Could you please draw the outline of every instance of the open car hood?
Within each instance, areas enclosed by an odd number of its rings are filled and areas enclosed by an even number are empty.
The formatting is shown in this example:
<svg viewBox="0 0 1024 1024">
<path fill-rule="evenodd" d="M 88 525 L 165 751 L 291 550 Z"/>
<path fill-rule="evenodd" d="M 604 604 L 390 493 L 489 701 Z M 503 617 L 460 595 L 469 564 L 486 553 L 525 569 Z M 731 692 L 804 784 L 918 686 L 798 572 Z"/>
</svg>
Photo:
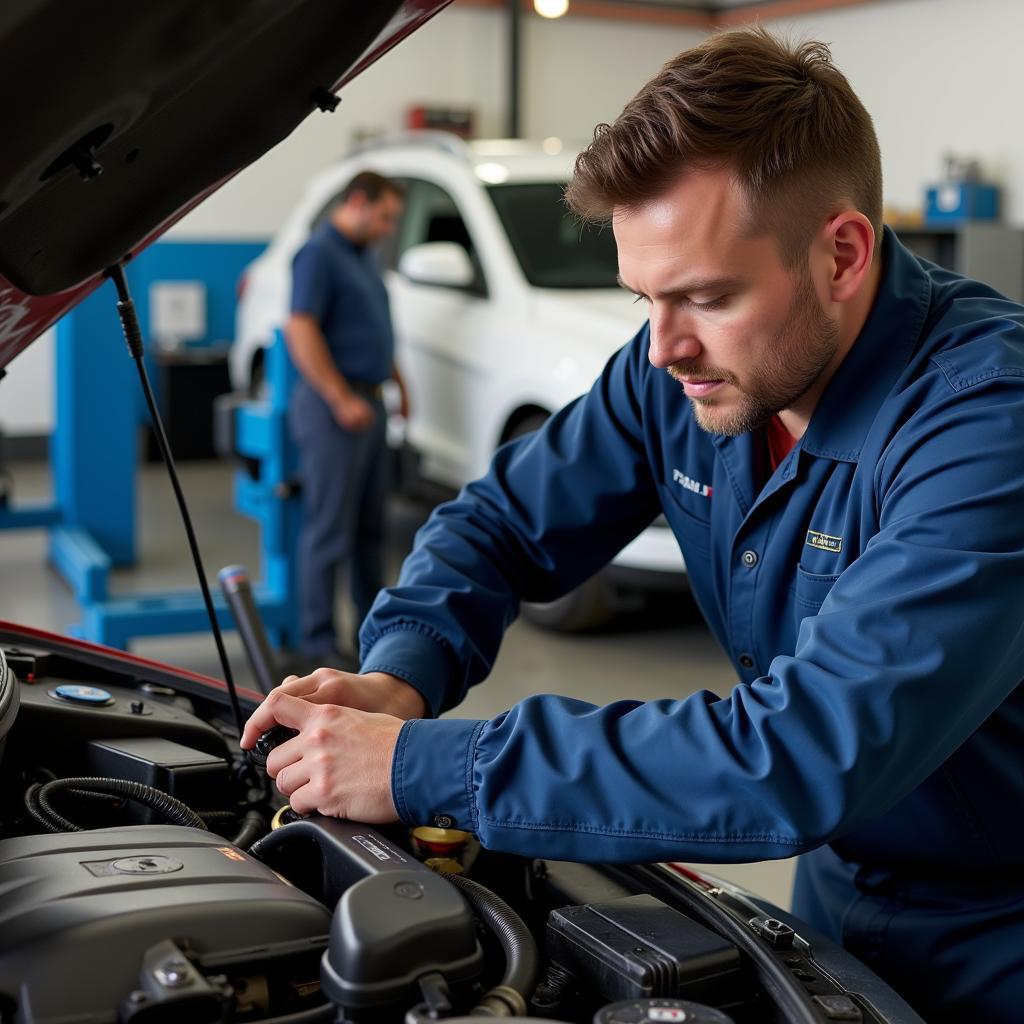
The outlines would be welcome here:
<svg viewBox="0 0 1024 1024">
<path fill-rule="evenodd" d="M 6 97 L 5 145 L 0 150 L 0 368 L 101 283 L 105 269 L 121 259 L 137 253 L 236 173 L 276 144 L 347 82 L 452 0 L 188 0 L 144 5 L 127 0 L 7 0 L 0 9 L 0 93 Z"/>
</svg>

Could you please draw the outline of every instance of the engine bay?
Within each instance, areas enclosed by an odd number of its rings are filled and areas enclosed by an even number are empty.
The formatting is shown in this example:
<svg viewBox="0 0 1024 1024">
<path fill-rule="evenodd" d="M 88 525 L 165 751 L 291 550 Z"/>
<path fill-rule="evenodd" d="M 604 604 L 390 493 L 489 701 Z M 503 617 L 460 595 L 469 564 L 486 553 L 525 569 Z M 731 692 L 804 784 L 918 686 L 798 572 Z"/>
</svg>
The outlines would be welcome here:
<svg viewBox="0 0 1024 1024">
<path fill-rule="evenodd" d="M 294 816 L 264 774 L 242 754 L 224 692 L 199 677 L 103 650 L 0 641 L 0 1024 L 162 1022 L 424 1021 L 489 1016 L 614 1024 L 771 1024 L 781 1022 L 914 1020 L 884 1013 L 885 988 L 814 949 L 770 906 L 667 865 L 585 865 L 527 859 L 483 850 L 470 835 L 449 829 L 378 828 L 327 818 Z"/>
</svg>

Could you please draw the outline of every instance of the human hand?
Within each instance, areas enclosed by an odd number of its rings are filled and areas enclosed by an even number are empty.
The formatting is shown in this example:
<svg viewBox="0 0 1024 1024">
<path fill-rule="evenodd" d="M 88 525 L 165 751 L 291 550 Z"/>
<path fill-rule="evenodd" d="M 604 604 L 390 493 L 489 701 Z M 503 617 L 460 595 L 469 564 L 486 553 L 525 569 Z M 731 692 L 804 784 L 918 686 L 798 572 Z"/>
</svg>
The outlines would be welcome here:
<svg viewBox="0 0 1024 1024">
<path fill-rule="evenodd" d="M 410 413 L 410 405 L 408 391 L 403 379 L 399 378 L 397 380 L 399 391 L 399 397 L 400 399 L 399 412 L 402 418 L 408 420 Z"/>
<path fill-rule="evenodd" d="M 402 720 L 424 716 L 427 710 L 426 702 L 420 693 L 408 683 L 398 677 L 384 673 L 355 674 L 327 668 L 320 668 L 306 676 L 289 676 L 271 692 L 246 723 L 240 742 L 242 749 L 250 749 L 261 734 L 280 723 L 275 714 L 278 699 L 282 696 L 302 699 L 313 704 L 342 706 L 363 711 L 383 713 Z"/>
<path fill-rule="evenodd" d="M 348 431 L 362 432 L 370 428 L 374 422 L 376 414 L 372 405 L 360 396 L 351 392 L 333 401 L 332 412 L 337 422 Z"/>
<path fill-rule="evenodd" d="M 397 820 L 398 816 L 391 793 L 391 764 L 403 720 L 398 717 L 329 704 L 319 704 L 283 692 L 279 686 L 267 699 L 277 723 L 296 730 L 299 734 L 275 748 L 267 758 L 266 771 L 297 814 L 317 813 L 372 824 L 380 824 Z"/>
</svg>

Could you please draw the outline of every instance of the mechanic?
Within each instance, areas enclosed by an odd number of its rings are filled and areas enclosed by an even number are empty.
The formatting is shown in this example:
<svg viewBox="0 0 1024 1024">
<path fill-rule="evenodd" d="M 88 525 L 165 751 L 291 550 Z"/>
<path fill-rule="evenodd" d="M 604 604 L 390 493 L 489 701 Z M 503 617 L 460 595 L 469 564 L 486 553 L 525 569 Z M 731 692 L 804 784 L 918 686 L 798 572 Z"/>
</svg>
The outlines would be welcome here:
<svg viewBox="0 0 1024 1024">
<path fill-rule="evenodd" d="M 650 321 L 610 362 L 590 392 L 552 417 L 538 433 L 500 448 L 487 475 L 432 513 L 393 588 L 380 594 L 362 630 L 361 675 L 322 671 L 283 681 L 246 724 L 243 747 L 276 722 L 301 731 L 273 752 L 267 766 L 294 809 L 376 822 L 453 824 L 476 832 L 486 847 L 527 855 L 593 861 L 749 861 L 800 855 L 793 910 L 881 973 L 930 1022 L 1016 1020 L 1024 1004 L 1024 818 L 1024 687 L 1024 309 L 986 287 L 913 257 L 882 222 L 880 157 L 871 119 L 821 43 L 785 44 L 758 27 L 716 35 L 671 61 L 581 153 L 567 197 L 588 220 L 612 219 L 623 285 L 648 305 Z M 435 719 L 487 675 L 520 599 L 548 601 L 585 580 L 662 512 L 681 545 L 696 600 L 736 669 L 738 683 L 725 699 L 703 691 L 683 700 L 621 701 L 602 707 L 548 695 L 531 697 L 491 721 Z"/>
<path fill-rule="evenodd" d="M 293 260 L 291 310 L 285 333 L 288 349 L 300 375 L 290 399 L 289 426 L 300 453 L 303 517 L 298 558 L 300 653 L 313 664 L 347 664 L 338 642 L 334 613 L 337 574 L 346 569 L 356 620 L 353 637 L 383 582 L 383 513 L 388 481 L 385 410 L 382 401 L 382 383 L 390 378 L 398 384 L 402 416 L 408 415 L 407 391 L 394 360 L 394 341 L 387 293 L 371 246 L 394 232 L 403 205 L 401 187 L 381 175 L 364 170 L 353 178 Z"/>
</svg>

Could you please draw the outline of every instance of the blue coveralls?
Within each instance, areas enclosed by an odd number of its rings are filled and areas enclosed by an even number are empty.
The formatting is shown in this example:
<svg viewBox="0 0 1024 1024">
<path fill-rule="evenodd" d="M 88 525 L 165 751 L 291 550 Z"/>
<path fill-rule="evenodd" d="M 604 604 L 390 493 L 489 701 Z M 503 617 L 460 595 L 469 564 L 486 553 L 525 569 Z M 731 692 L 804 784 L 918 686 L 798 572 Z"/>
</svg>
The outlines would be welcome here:
<svg viewBox="0 0 1024 1024">
<path fill-rule="evenodd" d="M 727 438 L 702 432 L 676 382 L 649 364 L 647 327 L 613 358 L 590 392 L 553 417 L 538 434 L 500 448 L 487 475 L 437 510 L 421 532 L 396 587 L 380 594 L 362 631 L 363 670 L 393 672 L 421 690 L 434 714 L 451 707 L 488 672 L 520 599 L 549 600 L 581 582 L 662 512 L 680 543 L 697 602 L 738 673 L 738 683 L 725 699 L 704 691 L 682 700 L 621 701 L 602 707 L 553 696 L 532 696 L 491 721 L 423 720 L 404 725 L 393 763 L 392 794 L 404 822 L 449 818 L 478 834 L 485 846 L 527 855 L 593 861 L 747 861 L 805 854 L 798 872 L 794 910 L 886 976 L 929 1022 L 1024 1020 L 1024 571 L 1024 309 L 985 287 L 915 258 L 886 230 L 881 289 L 860 337 L 829 384 L 801 441 L 769 477 L 762 433 Z"/>
<path fill-rule="evenodd" d="M 388 480 L 385 412 L 379 396 L 379 384 L 391 376 L 394 344 L 387 293 L 372 251 L 354 243 L 325 220 L 293 259 L 291 310 L 314 316 L 320 325 L 335 364 L 355 391 L 375 405 L 376 418 L 368 431 L 348 431 L 339 425 L 328 406 L 304 378 L 299 378 L 290 399 L 289 419 L 292 436 L 299 448 L 304 517 L 299 543 L 298 570 L 300 644 L 305 655 L 331 657 L 338 646 L 333 612 L 337 573 L 345 565 L 349 571 L 349 585 L 358 620 L 362 621 L 383 582 L 383 513 Z"/>
</svg>

